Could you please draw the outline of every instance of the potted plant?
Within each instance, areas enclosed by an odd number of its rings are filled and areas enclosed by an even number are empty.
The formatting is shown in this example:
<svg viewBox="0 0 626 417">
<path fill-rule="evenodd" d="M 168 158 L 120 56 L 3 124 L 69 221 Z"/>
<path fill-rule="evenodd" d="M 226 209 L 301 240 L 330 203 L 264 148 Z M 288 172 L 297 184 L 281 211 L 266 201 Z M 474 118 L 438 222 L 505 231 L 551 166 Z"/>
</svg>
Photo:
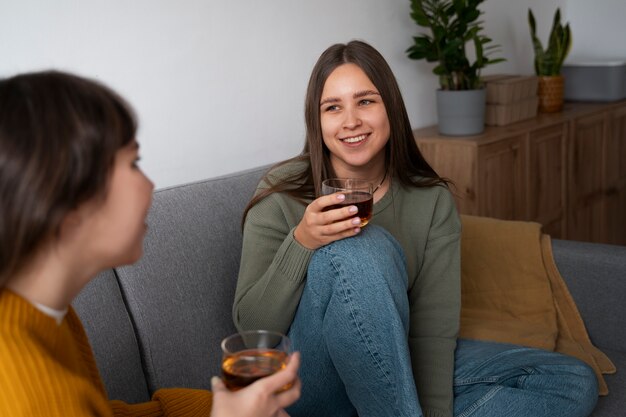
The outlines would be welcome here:
<svg viewBox="0 0 626 417">
<path fill-rule="evenodd" d="M 563 102 L 564 81 L 561 71 L 562 65 L 571 48 L 572 41 L 570 28 L 568 23 L 564 27 L 561 23 L 560 9 L 557 8 L 550 33 L 547 47 L 544 51 L 541 41 L 536 37 L 536 21 L 531 9 L 528 12 L 528 18 L 535 55 L 534 65 L 538 80 L 539 111 L 546 112 L 554 112 L 562 110 Z"/>
<path fill-rule="evenodd" d="M 481 133 L 484 129 L 485 91 L 481 82 L 480 73 L 482 68 L 505 60 L 501 58 L 492 59 L 487 56 L 500 46 L 489 44 L 493 41 L 483 34 L 482 22 L 478 20 L 482 13 L 477 7 L 485 0 L 411 0 L 411 16 L 418 26 L 430 29 L 430 33 L 422 33 L 414 38 L 414 44 L 406 50 L 409 58 L 419 60 L 424 59 L 428 62 L 438 62 L 433 71 L 439 78 L 440 88 L 437 92 L 437 107 L 440 133 L 446 135 L 469 135 Z M 474 45 L 475 57 L 472 63 L 465 52 L 468 42 Z"/>
</svg>

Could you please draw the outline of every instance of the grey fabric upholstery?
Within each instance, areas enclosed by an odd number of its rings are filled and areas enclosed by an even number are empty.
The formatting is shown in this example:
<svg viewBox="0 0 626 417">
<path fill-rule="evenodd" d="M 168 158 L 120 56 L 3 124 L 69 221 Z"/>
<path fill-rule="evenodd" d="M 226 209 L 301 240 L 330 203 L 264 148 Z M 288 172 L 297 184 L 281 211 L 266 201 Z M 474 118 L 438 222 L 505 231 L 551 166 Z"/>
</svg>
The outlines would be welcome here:
<svg viewBox="0 0 626 417">
<path fill-rule="evenodd" d="M 120 284 L 136 327 L 150 392 L 162 387 L 210 388 L 210 377 L 220 374 L 220 340 L 235 331 L 231 313 L 241 251 L 241 218 L 244 208 L 252 196 L 264 169 L 258 169 L 252 172 L 165 189 L 155 193 L 152 210 L 149 215 L 144 257 L 136 265 L 118 269 Z"/>
<path fill-rule="evenodd" d="M 598 403 L 591 417 L 613 417 L 622 416 L 626 413 L 625 409 L 626 405 L 626 353 L 623 348 L 620 350 L 614 350 L 603 348 L 602 350 L 613 362 L 618 370 L 616 374 L 604 376 L 609 388 L 609 396 L 598 398 Z"/>
<path fill-rule="evenodd" d="M 109 398 L 122 400 L 131 403 L 148 401 L 150 397 L 133 325 L 124 304 L 118 283 L 113 270 L 107 270 L 100 274 L 86 286 L 73 303 L 74 307 L 82 322 L 90 341 L 102 377 L 105 382 Z"/>
<path fill-rule="evenodd" d="M 555 262 L 569 289 L 582 317 L 591 339 L 616 365 L 617 374 L 605 376 L 609 389 L 609 396 L 600 398 L 592 417 L 610 417 L 624 415 L 626 407 L 626 325 L 622 315 L 626 296 L 626 247 L 573 241 L 553 240 L 552 243 Z"/>
<path fill-rule="evenodd" d="M 223 337 L 235 331 L 231 312 L 241 248 L 241 214 L 267 166 L 223 177 L 157 191 L 148 220 L 149 230 L 146 237 L 144 258 L 135 265 L 105 272 L 86 287 L 74 304 L 85 325 L 110 397 L 131 402 L 145 401 L 154 390 L 165 387 L 209 388 L 211 376 L 219 374 L 221 355 L 219 343 Z M 616 364 L 619 373 L 606 377 L 610 392 L 608 397 L 600 398 L 592 417 L 621 416 L 626 408 L 626 328 L 621 313 L 626 292 L 626 247 L 554 240 L 553 245 L 555 260 L 577 304 L 592 339 Z"/>
<path fill-rule="evenodd" d="M 552 244 L 556 264 L 568 287 L 582 316 L 591 339 L 598 347 L 626 352 L 626 329 L 624 318 L 616 308 L 624 303 L 626 296 L 626 247 L 621 246 L 596 244 L 574 241 L 554 240 Z"/>
</svg>

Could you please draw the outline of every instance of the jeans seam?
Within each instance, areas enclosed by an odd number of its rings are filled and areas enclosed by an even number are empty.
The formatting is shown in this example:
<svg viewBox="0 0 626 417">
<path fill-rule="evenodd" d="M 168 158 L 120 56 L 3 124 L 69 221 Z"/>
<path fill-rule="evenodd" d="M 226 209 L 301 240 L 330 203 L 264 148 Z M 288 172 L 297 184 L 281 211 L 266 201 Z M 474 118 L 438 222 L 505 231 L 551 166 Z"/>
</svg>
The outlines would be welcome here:
<svg viewBox="0 0 626 417">
<path fill-rule="evenodd" d="M 379 355 L 376 351 L 372 349 L 371 339 L 364 330 L 357 316 L 356 310 L 353 308 L 353 304 L 352 300 L 350 296 L 351 290 L 348 286 L 345 278 L 342 278 L 342 287 L 344 291 L 344 296 L 350 307 L 350 310 L 353 321 L 370 354 L 375 361 L 378 367 L 383 373 L 387 379 L 390 384 L 391 382 L 388 378 L 388 374 L 383 368 L 379 359 Z"/>
<path fill-rule="evenodd" d="M 461 378 L 454 379 L 453 386 L 460 386 L 471 385 L 479 383 L 495 383 L 499 381 L 501 377 L 497 376 L 488 376 L 484 377 L 465 378 L 461 379 Z"/>
<path fill-rule="evenodd" d="M 478 372 L 478 371 L 487 366 L 491 363 L 497 360 L 503 356 L 507 356 L 520 351 L 524 351 L 526 348 L 516 348 L 518 349 L 513 349 L 501 352 L 480 363 L 479 366 L 472 368 L 470 372 L 465 373 L 470 375 Z M 472 379 L 470 378 L 464 378 L 458 377 L 460 378 L 455 378 L 455 381 L 461 380 Z M 494 377 L 499 379 L 499 376 Z M 490 378 L 489 376 L 484 378 Z"/>
<path fill-rule="evenodd" d="M 517 386 L 523 389 L 525 385 L 526 379 L 527 381 L 528 376 L 532 375 L 537 374 L 537 370 L 531 367 L 523 367 L 522 369 L 528 374 L 524 375 L 523 375 L 517 378 Z"/>
<path fill-rule="evenodd" d="M 474 413 L 475 411 L 494 397 L 497 393 L 499 391 L 504 387 L 498 385 L 488 392 L 482 397 L 467 408 L 460 414 L 455 417 L 467 417 Z"/>
<path fill-rule="evenodd" d="M 354 304 L 350 295 L 351 291 L 347 281 L 343 275 L 341 275 L 341 281 L 340 281 L 344 297 L 349 306 L 352 319 L 355 326 L 362 339 L 364 342 L 367 349 L 379 370 L 381 371 L 388 383 L 392 387 L 394 398 L 394 403 L 396 406 L 394 413 L 397 415 L 399 411 L 397 402 L 398 400 L 397 388 L 390 379 L 388 372 L 386 372 L 379 358 L 379 354 L 375 351 L 372 348 L 369 336 L 365 332 L 357 317 L 357 314 L 354 308 Z M 338 271 L 337 265 L 335 263 L 333 258 L 330 259 L 334 269 Z"/>
</svg>

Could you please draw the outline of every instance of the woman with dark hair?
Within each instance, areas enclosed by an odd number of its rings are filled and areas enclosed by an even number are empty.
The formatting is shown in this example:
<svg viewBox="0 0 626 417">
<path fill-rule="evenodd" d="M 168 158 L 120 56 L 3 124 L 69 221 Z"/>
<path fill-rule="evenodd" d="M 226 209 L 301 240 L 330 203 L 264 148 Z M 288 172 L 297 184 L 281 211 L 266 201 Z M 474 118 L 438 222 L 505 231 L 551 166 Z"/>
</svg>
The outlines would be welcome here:
<svg viewBox="0 0 626 417">
<path fill-rule="evenodd" d="M 138 145 L 135 140 L 136 122 L 130 107 L 113 91 L 91 80 L 59 72 L 44 72 L 20 75 L 0 81 L 0 415 L 7 416 L 187 416 L 285 416 L 284 408 L 299 397 L 298 356 L 291 360 L 287 368 L 238 392 L 229 392 L 219 380 L 213 382 L 213 395 L 207 391 L 175 388 L 156 391 L 151 402 L 131 405 L 118 401 L 108 401 L 86 334 L 70 303 L 85 285 L 101 270 L 135 262 L 143 254 L 142 242 L 146 230 L 145 219 L 151 202 L 153 185 L 138 166 Z M 295 379 L 293 388 L 279 394 L 273 394 Z"/>
<path fill-rule="evenodd" d="M 460 310 L 460 222 L 446 179 L 439 177 L 422 156 L 415 143 L 404 103 L 393 73 L 381 55 L 365 42 L 332 45 L 321 55 L 311 74 L 305 101 L 306 141 L 302 154 L 273 167 L 262 180 L 244 215 L 242 258 L 233 311 L 235 324 L 241 329 L 265 328 L 289 333 L 294 347 L 302 353 L 301 376 L 304 388 L 301 400 L 288 410 L 292 416 L 351 416 L 370 417 L 393 416 L 585 416 L 593 409 L 597 396 L 596 378 L 590 368 L 578 360 L 553 353 L 501 344 L 457 339 Z M 343 193 L 321 195 L 321 181 L 334 177 L 347 177 L 370 181 L 374 186 L 373 219 L 362 229 L 357 206 L 328 209 L 346 199 Z"/>
</svg>

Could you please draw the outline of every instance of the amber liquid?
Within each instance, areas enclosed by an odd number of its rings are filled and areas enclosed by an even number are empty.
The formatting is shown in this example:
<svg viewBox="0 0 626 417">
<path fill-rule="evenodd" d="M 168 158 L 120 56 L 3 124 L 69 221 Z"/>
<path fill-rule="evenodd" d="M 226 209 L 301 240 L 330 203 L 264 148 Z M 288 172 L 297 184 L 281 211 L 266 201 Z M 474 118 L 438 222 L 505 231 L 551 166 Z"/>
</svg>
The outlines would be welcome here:
<svg viewBox="0 0 626 417">
<path fill-rule="evenodd" d="M 358 210 L 357 215 L 361 220 L 360 228 L 368 224 L 372 216 L 373 208 L 373 195 L 369 193 L 358 191 L 354 191 L 352 192 L 343 192 L 346 197 L 342 203 L 333 205 L 327 207 L 322 211 L 327 211 L 352 205 L 356 206 Z"/>
<path fill-rule="evenodd" d="M 235 354 L 224 359 L 222 365 L 222 373 L 224 382 L 227 388 L 232 391 L 236 391 L 249 385 L 261 378 L 271 375 L 285 367 L 287 359 L 287 353 L 275 350 L 259 349 L 243 350 Z M 288 386 L 283 388 L 285 390 Z"/>
</svg>

